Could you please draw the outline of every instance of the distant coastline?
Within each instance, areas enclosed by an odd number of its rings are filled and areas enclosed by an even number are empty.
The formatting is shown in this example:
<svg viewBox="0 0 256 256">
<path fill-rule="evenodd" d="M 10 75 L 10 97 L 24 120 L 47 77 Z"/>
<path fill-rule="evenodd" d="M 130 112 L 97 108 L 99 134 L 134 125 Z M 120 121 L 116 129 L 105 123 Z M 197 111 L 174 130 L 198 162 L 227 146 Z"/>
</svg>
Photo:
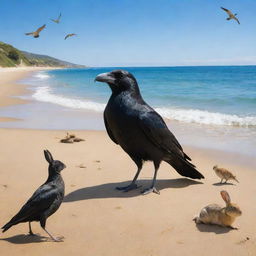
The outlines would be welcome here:
<svg viewBox="0 0 256 256">
<path fill-rule="evenodd" d="M 11 45 L 4 43 L 0 41 L 0 67 L 48 67 L 69 68 L 84 68 L 88 67 L 84 65 L 80 65 L 61 60 L 46 55 L 36 54 L 24 51 L 19 50 Z"/>
</svg>

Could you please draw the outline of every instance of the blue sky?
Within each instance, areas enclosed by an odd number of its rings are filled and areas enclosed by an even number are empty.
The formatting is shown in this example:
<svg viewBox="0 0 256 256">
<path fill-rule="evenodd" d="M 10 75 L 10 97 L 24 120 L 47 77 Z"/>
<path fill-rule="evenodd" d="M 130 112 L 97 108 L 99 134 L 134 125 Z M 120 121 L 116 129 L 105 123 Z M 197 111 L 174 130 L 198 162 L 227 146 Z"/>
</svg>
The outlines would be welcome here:
<svg viewBox="0 0 256 256">
<path fill-rule="evenodd" d="M 13 45 L 17 48 L 35 53 L 45 54 L 75 63 L 93 66 L 165 66 L 188 65 L 239 65 L 256 64 L 256 0 L 250 0 L 0 0 L 0 40 Z M 226 21 L 226 13 L 220 9 L 220 5 L 238 14 L 241 25 L 237 24 L 234 20 Z M 24 35 L 24 33 L 33 31 L 43 24 L 47 24 L 46 29 L 41 34 L 40 38 L 36 39 Z M 57 18 L 61 11 L 62 19 L 60 24 L 56 24 L 50 21 L 50 18 Z M 68 33 L 77 33 L 79 37 L 74 37 L 64 41 L 64 36 Z"/>
</svg>

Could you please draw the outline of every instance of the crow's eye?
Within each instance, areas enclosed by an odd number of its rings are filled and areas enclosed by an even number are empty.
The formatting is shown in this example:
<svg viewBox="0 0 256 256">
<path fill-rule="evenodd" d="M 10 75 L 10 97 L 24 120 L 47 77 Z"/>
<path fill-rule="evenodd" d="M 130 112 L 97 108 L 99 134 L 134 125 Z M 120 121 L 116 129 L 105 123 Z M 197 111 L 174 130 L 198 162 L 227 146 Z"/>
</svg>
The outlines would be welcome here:
<svg viewBox="0 0 256 256">
<path fill-rule="evenodd" d="M 123 76 L 124 75 L 120 72 L 116 73 L 115 72 L 115 76 L 117 79 L 121 79 Z"/>
</svg>

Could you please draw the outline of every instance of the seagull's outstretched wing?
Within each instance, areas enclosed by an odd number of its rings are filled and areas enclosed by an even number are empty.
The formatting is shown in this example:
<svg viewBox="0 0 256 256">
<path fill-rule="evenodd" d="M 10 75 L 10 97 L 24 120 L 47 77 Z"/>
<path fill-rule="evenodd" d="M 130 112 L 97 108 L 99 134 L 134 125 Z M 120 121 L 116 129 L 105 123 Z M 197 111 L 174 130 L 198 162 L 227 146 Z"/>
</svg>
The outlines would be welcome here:
<svg viewBox="0 0 256 256">
<path fill-rule="evenodd" d="M 42 25 L 44 26 L 39 27 L 36 31 L 36 33 L 40 33 L 46 26 L 46 24 Z"/>
<path fill-rule="evenodd" d="M 225 8 L 221 7 L 221 9 L 225 11 L 229 16 L 232 16 L 233 15 L 231 11 Z"/>
<path fill-rule="evenodd" d="M 70 33 L 72 34 L 67 34 L 64 39 L 66 40 L 67 38 L 78 35 L 74 33 Z"/>
<path fill-rule="evenodd" d="M 239 20 L 235 17 L 234 18 L 238 23 L 239 24 L 240 24 Z"/>
<path fill-rule="evenodd" d="M 28 32 L 30 33 L 25 33 L 25 35 L 33 35 L 35 33 L 33 32 Z"/>
</svg>

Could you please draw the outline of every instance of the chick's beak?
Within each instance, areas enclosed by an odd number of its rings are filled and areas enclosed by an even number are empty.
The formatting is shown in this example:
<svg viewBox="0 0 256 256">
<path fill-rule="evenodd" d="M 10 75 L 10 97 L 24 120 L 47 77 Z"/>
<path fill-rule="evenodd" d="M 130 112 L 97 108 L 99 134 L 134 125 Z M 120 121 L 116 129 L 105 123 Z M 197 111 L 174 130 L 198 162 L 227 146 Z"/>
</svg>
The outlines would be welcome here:
<svg viewBox="0 0 256 256">
<path fill-rule="evenodd" d="M 104 82 L 112 84 L 115 82 L 115 78 L 110 74 L 112 73 L 102 73 L 98 75 L 97 75 L 95 79 L 95 81 L 102 82 Z"/>
</svg>

